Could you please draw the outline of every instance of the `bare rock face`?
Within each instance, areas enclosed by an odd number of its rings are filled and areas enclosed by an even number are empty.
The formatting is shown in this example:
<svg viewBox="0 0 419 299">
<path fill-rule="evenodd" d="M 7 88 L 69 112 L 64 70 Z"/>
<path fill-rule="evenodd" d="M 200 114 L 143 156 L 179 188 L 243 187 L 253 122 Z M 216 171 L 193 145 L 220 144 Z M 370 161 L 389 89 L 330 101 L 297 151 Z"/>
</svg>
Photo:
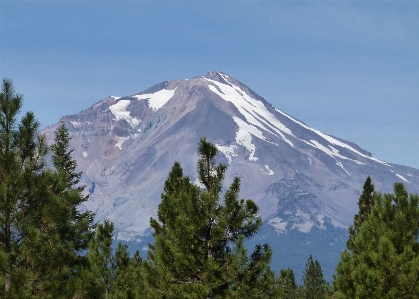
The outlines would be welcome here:
<svg viewBox="0 0 419 299">
<path fill-rule="evenodd" d="M 82 181 L 91 195 L 89 201 L 82 208 L 96 212 L 97 220 L 107 218 L 115 223 L 117 240 L 139 240 L 148 230 L 150 217 L 155 217 L 164 183 L 175 161 L 179 162 L 192 181 L 196 180 L 197 145 L 201 136 L 216 144 L 219 150 L 218 161 L 228 164 L 226 184 L 231 183 L 233 176 L 239 176 L 242 181 L 241 197 L 255 199 L 268 230 L 275 231 L 271 236 L 281 236 L 294 232 L 326 231 L 335 228 L 342 228 L 342 232 L 352 224 L 362 186 L 367 176 L 371 176 L 376 189 L 391 193 L 394 181 L 402 181 L 410 192 L 419 192 L 419 170 L 374 159 L 371 154 L 352 143 L 320 132 L 274 107 L 242 83 L 220 72 L 213 71 L 204 76 L 187 80 L 163 82 L 132 96 L 119 97 L 111 96 L 76 114 L 63 117 L 72 138 L 71 144 L 80 169 L 83 173 Z M 43 129 L 49 143 L 53 142 L 54 132 L 58 124 Z"/>
</svg>

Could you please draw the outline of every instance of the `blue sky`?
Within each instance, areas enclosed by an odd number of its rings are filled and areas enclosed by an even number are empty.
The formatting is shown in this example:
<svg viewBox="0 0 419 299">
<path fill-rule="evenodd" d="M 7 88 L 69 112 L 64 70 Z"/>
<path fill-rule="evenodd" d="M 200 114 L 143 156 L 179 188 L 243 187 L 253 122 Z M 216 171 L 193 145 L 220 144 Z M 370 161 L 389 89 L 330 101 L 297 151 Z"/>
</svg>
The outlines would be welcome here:
<svg viewBox="0 0 419 299">
<path fill-rule="evenodd" d="M 246 84 L 273 105 L 314 128 L 355 143 L 372 153 L 374 157 L 390 162 L 419 168 L 419 1 L 143 1 L 12 1 L 0 0 L 0 77 L 13 79 L 16 90 L 24 95 L 24 109 L 34 111 L 42 127 L 58 122 L 61 116 L 77 113 L 110 95 L 122 96 L 134 94 L 164 80 L 183 79 L 205 74 L 212 70 L 222 71 Z"/>
</svg>

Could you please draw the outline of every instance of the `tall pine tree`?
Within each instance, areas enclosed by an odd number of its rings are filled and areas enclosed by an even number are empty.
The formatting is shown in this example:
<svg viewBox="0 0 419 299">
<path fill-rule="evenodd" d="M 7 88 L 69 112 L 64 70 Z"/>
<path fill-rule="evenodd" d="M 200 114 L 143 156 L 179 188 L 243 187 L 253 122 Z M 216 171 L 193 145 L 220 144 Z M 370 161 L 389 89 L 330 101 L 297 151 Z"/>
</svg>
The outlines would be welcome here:
<svg viewBox="0 0 419 299">
<path fill-rule="evenodd" d="M 82 173 L 76 171 L 77 166 L 77 162 L 72 156 L 73 150 L 69 149 L 70 136 L 67 129 L 62 121 L 56 131 L 54 140 L 55 142 L 52 146 L 52 161 L 59 179 L 55 185 L 54 193 L 58 195 L 61 206 L 61 214 L 57 221 L 57 227 L 62 239 L 60 240 L 65 243 L 71 243 L 73 248 L 73 263 L 78 263 L 83 256 L 85 251 L 88 247 L 88 243 L 92 235 L 91 230 L 93 226 L 94 213 L 87 211 L 82 213 L 79 209 L 81 204 L 87 201 L 89 196 L 83 194 L 85 186 L 79 184 Z"/>
<path fill-rule="evenodd" d="M 84 186 L 80 185 L 81 172 L 76 172 L 77 162 L 72 156 L 73 150 L 69 149 L 70 136 L 67 129 L 62 121 L 56 131 L 54 140 L 55 142 L 52 146 L 52 161 L 54 168 L 54 180 L 51 186 L 51 196 L 42 211 L 42 217 L 37 221 L 45 225 L 36 241 L 41 241 L 31 245 L 32 250 L 39 263 L 34 265 L 38 270 L 39 281 L 47 281 L 49 286 L 44 282 L 41 287 L 55 298 L 72 296 L 74 279 L 80 274 L 82 265 L 87 263 L 85 256 L 89 241 L 92 235 L 93 221 L 94 214 L 88 211 L 83 213 L 79 211 L 80 205 L 89 198 L 83 194 Z M 44 244 L 52 244 L 48 247 L 42 246 Z"/>
<path fill-rule="evenodd" d="M 217 148 L 205 139 L 201 138 L 198 151 L 200 156 L 198 167 L 199 180 L 203 188 L 196 186 L 185 176 L 179 163 L 175 163 L 165 184 L 161 203 L 158 209 L 158 220 L 151 218 L 151 226 L 154 230 L 155 245 L 150 245 L 149 258 L 145 265 L 148 293 L 152 298 L 231 298 L 260 296 L 270 291 L 266 286 L 268 281 L 272 286 L 274 282 L 272 271 L 268 268 L 271 252 L 269 246 L 258 246 L 249 259 L 243 242 L 245 238 L 253 236 L 261 225 L 261 219 L 257 217 L 258 207 L 252 200 L 238 199 L 240 184 L 239 178 L 235 178 L 222 199 L 220 197 L 226 166 L 215 162 Z"/>
<path fill-rule="evenodd" d="M 371 211 L 366 220 L 361 223 L 352 243 L 355 250 L 350 249 L 341 254 L 341 260 L 337 267 L 334 283 L 335 298 L 419 298 L 419 245 L 418 241 L 419 225 L 419 196 L 415 194 L 408 194 L 402 183 L 394 183 L 394 194 L 388 194 L 374 193 Z"/>
<path fill-rule="evenodd" d="M 82 276 L 77 287 L 76 298 L 85 298 L 92 299 L 96 298 L 115 299 L 127 299 L 144 298 L 145 295 L 141 272 L 142 260 L 138 250 L 132 259 L 128 251 L 128 246 L 119 242 L 115 251 L 112 248 L 113 232 L 114 224 L 106 219 L 104 222 L 97 225 L 97 230 L 89 244 L 89 251 L 87 255 L 89 263 L 88 267 L 83 270 Z"/>
<path fill-rule="evenodd" d="M 68 148 L 69 137 L 61 127 L 56 136 L 53 157 L 55 170 L 47 170 L 44 160 L 48 150 L 43 136 L 36 135 L 39 125 L 32 112 L 27 112 L 19 123 L 16 118 L 22 106 L 22 97 L 14 92 L 11 80 L 3 80 L 2 92 L 0 94 L 0 273 L 0 298 L 69 298 L 72 292 L 70 282 L 77 274 L 87 247 L 93 215 L 89 213 L 78 213 L 77 206 L 87 199 L 82 194 L 83 189 L 78 186 L 79 174 L 75 172 L 76 164 L 70 155 Z"/>
<path fill-rule="evenodd" d="M 347 242 L 347 248 L 355 252 L 357 251 L 356 246 L 355 248 L 354 240 L 359 231 L 360 227 L 363 222 L 367 221 L 368 216 L 371 212 L 374 201 L 373 203 L 374 186 L 370 177 L 368 176 L 365 182 L 363 187 L 363 191 L 360 197 L 358 202 L 359 212 L 354 217 L 354 225 L 349 227 L 349 238 Z"/>
<path fill-rule="evenodd" d="M 306 268 L 303 274 L 303 293 L 305 299 L 319 299 L 326 298 L 327 284 L 326 280 L 324 279 L 322 270 L 320 265 L 317 260 L 313 261 L 312 255 L 310 255 L 308 260 L 306 264 Z"/>
<path fill-rule="evenodd" d="M 67 298 L 73 295 L 74 287 L 74 281 L 81 272 L 81 266 L 86 263 L 85 252 L 88 248 L 88 242 L 91 236 L 93 216 L 91 212 L 79 213 L 78 206 L 88 198 L 82 194 L 84 187 L 79 186 L 79 178 L 81 174 L 76 172 L 77 163 L 71 156 L 72 152 L 69 148 L 69 133 L 62 122 L 55 134 L 55 143 L 52 147 L 52 160 L 55 170 L 43 170 L 44 177 L 49 179 L 45 182 L 49 187 L 47 194 L 43 194 L 44 200 L 34 213 L 26 217 L 32 229 L 25 236 L 24 247 L 32 282 L 31 294 L 41 297 L 50 296 L 54 298 Z M 44 184 L 36 184 L 40 187 Z"/>
<path fill-rule="evenodd" d="M 50 192 L 50 176 L 43 171 L 45 166 L 43 158 L 48 151 L 43 138 L 36 135 L 39 125 L 32 112 L 27 112 L 19 123 L 16 118 L 22 107 L 22 96 L 15 93 L 11 80 L 3 79 L 0 97 L 0 274 L 0 297 L 5 298 L 24 298 L 30 295 L 31 286 L 36 278 L 31 277 L 26 269 L 28 262 L 24 244 L 27 235 L 34 231 L 39 231 L 32 220 L 32 216 L 37 214 L 47 199 Z"/>
<path fill-rule="evenodd" d="M 296 282 L 295 277 L 293 270 L 288 268 L 289 269 L 281 269 L 280 272 L 278 280 L 278 286 L 281 292 L 279 298 L 284 299 L 297 299 L 298 286 Z"/>
<path fill-rule="evenodd" d="M 142 260 L 138 250 L 132 258 L 131 258 L 128 251 L 128 246 L 123 244 L 119 242 L 115 252 L 115 255 L 113 265 L 116 269 L 113 284 L 113 293 L 111 298 L 131 299 L 140 298 L 144 298 L 144 286 L 142 282 L 142 273 L 141 269 L 142 264 Z"/>
<path fill-rule="evenodd" d="M 94 237 L 89 244 L 89 251 L 88 255 L 89 265 L 89 269 L 91 273 L 92 285 L 94 288 L 94 292 L 98 298 L 103 298 L 108 299 L 113 288 L 113 283 L 115 275 L 114 258 L 112 251 L 112 238 L 114 226 L 112 222 L 105 220 L 103 224 L 98 224 L 95 236 Z"/>
</svg>

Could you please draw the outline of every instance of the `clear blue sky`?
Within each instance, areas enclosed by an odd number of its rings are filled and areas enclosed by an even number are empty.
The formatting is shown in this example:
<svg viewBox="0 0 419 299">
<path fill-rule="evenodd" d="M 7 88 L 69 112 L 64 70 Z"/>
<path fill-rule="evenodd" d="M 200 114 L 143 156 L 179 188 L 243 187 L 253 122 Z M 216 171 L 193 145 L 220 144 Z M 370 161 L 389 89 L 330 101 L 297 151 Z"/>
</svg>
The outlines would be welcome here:
<svg viewBox="0 0 419 299">
<path fill-rule="evenodd" d="M 55 123 L 64 115 L 74 114 L 111 95 L 121 96 L 133 94 L 162 81 L 189 78 L 215 70 L 222 71 L 244 83 L 278 108 L 319 130 L 356 143 L 372 153 L 374 157 L 390 162 L 419 168 L 419 1 L 148 1 L 0 1 L 0 77 L 13 79 L 16 90 L 24 95 L 25 109 L 34 111 L 42 127 Z"/>
</svg>

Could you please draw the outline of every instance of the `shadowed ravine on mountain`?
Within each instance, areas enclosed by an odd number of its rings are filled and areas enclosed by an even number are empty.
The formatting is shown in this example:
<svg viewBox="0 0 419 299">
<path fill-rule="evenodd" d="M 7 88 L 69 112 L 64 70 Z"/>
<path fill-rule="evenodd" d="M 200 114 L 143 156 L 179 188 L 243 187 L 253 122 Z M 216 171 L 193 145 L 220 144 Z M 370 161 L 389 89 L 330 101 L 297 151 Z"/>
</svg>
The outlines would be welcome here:
<svg viewBox="0 0 419 299">
<path fill-rule="evenodd" d="M 228 165 L 226 184 L 230 184 L 234 176 L 241 177 L 241 198 L 252 198 L 258 204 L 265 223 L 253 243 L 270 243 L 273 251 L 273 270 L 289 267 L 294 268 L 298 281 L 310 252 L 322 265 L 326 278 L 330 281 L 339 257 L 339 252 L 344 249 L 347 238 L 347 227 L 353 223 L 353 216 L 358 210 L 357 202 L 365 179 L 370 175 L 377 191 L 390 192 L 394 182 L 402 181 L 409 192 L 419 193 L 419 170 L 378 160 L 365 150 L 352 143 L 320 132 L 276 108 L 243 84 L 225 74 L 213 71 L 204 76 L 186 80 L 167 81 L 130 96 L 111 96 L 74 115 L 64 116 L 64 122 L 70 133 L 72 147 L 80 169 L 83 173 L 82 180 L 91 194 L 90 200 L 81 208 L 95 211 L 98 222 L 106 218 L 115 223 L 115 235 L 117 239 L 131 243 L 140 242 L 140 249 L 149 241 L 149 217 L 155 217 L 164 182 L 174 162 L 178 161 L 192 181 L 196 181 L 197 146 L 199 138 L 204 136 L 219 148 L 217 160 Z M 58 123 L 42 130 L 51 145 Z"/>
</svg>

